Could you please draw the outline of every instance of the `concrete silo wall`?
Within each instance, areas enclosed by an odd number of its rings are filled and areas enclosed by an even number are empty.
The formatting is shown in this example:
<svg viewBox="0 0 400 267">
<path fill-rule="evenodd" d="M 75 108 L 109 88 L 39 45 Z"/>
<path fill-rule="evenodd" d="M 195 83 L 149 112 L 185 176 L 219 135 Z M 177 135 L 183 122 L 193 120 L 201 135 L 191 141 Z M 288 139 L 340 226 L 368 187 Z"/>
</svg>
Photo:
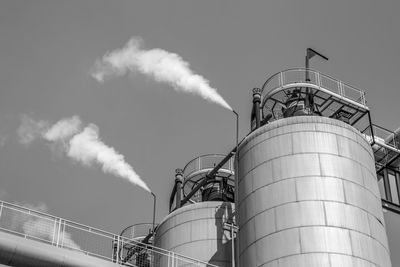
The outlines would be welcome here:
<svg viewBox="0 0 400 267">
<path fill-rule="evenodd" d="M 340 121 L 322 117 L 303 116 L 278 120 L 264 126 L 251 133 L 241 144 L 239 150 L 238 200 L 239 252 L 240 266 L 262 266 L 285 267 L 302 266 L 306 267 L 371 266 L 391 266 L 379 191 L 376 177 L 373 154 L 370 145 L 356 129 Z"/>
</svg>

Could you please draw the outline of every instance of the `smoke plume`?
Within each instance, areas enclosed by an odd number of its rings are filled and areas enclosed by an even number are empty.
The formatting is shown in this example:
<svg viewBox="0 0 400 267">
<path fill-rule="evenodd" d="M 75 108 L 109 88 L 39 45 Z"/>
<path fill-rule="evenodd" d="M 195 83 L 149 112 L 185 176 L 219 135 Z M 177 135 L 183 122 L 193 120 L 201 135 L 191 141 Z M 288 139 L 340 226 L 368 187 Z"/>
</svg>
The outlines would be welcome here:
<svg viewBox="0 0 400 267">
<path fill-rule="evenodd" d="M 36 121 L 27 116 L 23 116 L 21 125 L 18 130 L 19 141 L 24 144 L 29 144 L 37 138 L 45 139 L 49 144 L 59 146 L 65 154 L 71 159 L 87 166 L 92 166 L 94 162 L 101 166 L 103 171 L 125 179 L 132 183 L 141 187 L 147 191 L 151 192 L 147 185 L 124 159 L 123 155 L 119 154 L 115 149 L 104 144 L 99 137 L 98 128 L 95 124 L 90 124 L 82 130 L 82 122 L 78 116 L 74 116 L 70 118 L 63 119 L 51 126 L 45 121 Z"/>
<path fill-rule="evenodd" d="M 193 73 L 188 62 L 184 61 L 179 55 L 160 49 L 143 50 L 142 45 L 142 41 L 138 38 L 134 37 L 121 49 L 110 52 L 104 55 L 102 59 L 96 61 L 92 75 L 97 81 L 102 82 L 108 77 L 113 77 L 122 76 L 129 72 L 133 72 L 137 71 L 143 74 L 153 77 L 156 81 L 168 83 L 173 86 L 176 90 L 195 94 L 200 96 L 207 100 L 218 104 L 225 108 L 232 110 L 228 103 L 220 96 L 216 89 L 211 87 L 208 80 L 201 76 Z"/>
</svg>

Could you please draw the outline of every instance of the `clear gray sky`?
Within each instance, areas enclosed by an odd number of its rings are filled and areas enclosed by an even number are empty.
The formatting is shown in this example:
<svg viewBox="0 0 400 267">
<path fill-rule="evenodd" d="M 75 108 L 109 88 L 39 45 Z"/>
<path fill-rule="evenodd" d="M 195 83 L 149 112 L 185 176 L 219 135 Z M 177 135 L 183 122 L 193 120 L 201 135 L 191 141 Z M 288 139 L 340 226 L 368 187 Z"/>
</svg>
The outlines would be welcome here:
<svg viewBox="0 0 400 267">
<path fill-rule="evenodd" d="M 261 86 L 270 75 L 287 68 L 304 66 L 305 48 L 311 47 L 330 57 L 327 63 L 315 57 L 311 63 L 312 67 L 365 90 L 374 122 L 390 129 L 400 126 L 399 91 L 400 1 L 344 0 L 243 1 L 231 0 L 164 0 L 128 1 L 76 0 L 72 1 L 48 0 L 1 0 L 0 6 L 0 196 L 4 201 L 33 204 L 46 203 L 49 213 L 116 233 L 131 224 L 152 221 L 152 199 L 149 194 L 121 179 L 104 174 L 97 168 L 86 168 L 54 153 L 41 142 L 36 142 L 27 147 L 18 143 L 16 133 L 22 114 L 28 114 L 34 118 L 55 121 L 78 114 L 85 123 L 95 123 L 99 128 L 102 141 L 122 153 L 135 170 L 158 196 L 157 221 L 168 213 L 167 205 L 174 178 L 174 168 L 183 168 L 188 161 L 199 155 L 209 153 L 226 153 L 233 148 L 235 139 L 235 119 L 232 113 L 197 96 L 176 93 L 170 86 L 158 83 L 140 74 L 113 79 L 100 85 L 88 74 L 94 62 L 108 51 L 120 48 L 134 35 L 144 38 L 146 48 L 161 48 L 178 54 L 191 64 L 192 69 L 205 77 L 240 114 L 240 132 L 241 138 L 249 132 L 251 103 L 251 88 Z"/>
</svg>

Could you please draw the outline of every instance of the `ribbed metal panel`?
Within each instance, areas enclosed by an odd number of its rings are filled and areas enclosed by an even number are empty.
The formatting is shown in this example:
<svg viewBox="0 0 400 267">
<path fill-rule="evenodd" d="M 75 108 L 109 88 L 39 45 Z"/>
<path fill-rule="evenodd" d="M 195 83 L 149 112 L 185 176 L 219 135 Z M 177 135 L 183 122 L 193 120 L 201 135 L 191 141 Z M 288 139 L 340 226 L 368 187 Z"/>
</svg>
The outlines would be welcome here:
<svg viewBox="0 0 400 267">
<path fill-rule="evenodd" d="M 399 228 L 400 222 L 400 214 L 386 210 L 384 213 L 385 221 L 386 225 L 386 229 L 389 234 L 388 235 L 388 240 L 389 246 L 391 249 L 391 257 L 392 265 L 395 266 L 400 266 L 400 253 L 398 253 L 398 248 L 400 248 L 400 232 L 398 226 Z"/>
<path fill-rule="evenodd" d="M 231 255 L 231 241 L 230 232 L 224 229 L 224 223 L 231 219 L 234 211 L 234 204 L 226 202 L 213 201 L 211 202 L 201 202 L 185 206 L 176 210 L 170 214 L 161 222 L 156 231 L 155 246 L 191 257 L 212 264 L 223 267 L 232 266 Z M 160 260 L 160 266 L 167 266 L 167 258 Z"/>
<path fill-rule="evenodd" d="M 322 117 L 303 116 L 277 120 L 251 133 L 242 143 L 239 149 L 239 172 L 237 194 L 238 198 L 239 254 L 240 266 L 318 267 L 361 266 L 378 266 L 387 267 L 391 266 L 388 245 L 371 147 L 356 129 L 340 121 Z"/>
</svg>

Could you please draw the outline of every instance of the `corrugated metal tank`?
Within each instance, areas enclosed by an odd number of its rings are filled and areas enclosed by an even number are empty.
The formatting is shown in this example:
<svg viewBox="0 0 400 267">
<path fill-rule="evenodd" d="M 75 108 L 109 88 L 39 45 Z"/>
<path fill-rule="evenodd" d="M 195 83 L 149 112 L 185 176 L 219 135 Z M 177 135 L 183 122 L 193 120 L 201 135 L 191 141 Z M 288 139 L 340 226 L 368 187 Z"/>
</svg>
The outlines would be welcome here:
<svg viewBox="0 0 400 267">
<path fill-rule="evenodd" d="M 223 267 L 232 266 L 231 261 L 231 241 L 230 232 L 224 229 L 224 223 L 231 219 L 234 211 L 234 204 L 228 202 L 210 201 L 192 204 L 182 207 L 169 214 L 157 227 L 155 239 L 155 246 L 168 250 L 212 264 Z M 166 257 L 160 260 L 159 266 L 168 266 Z"/>
<path fill-rule="evenodd" d="M 240 266 L 303 267 L 376 266 L 391 267 L 388 245 L 376 176 L 373 153 L 369 144 L 355 128 L 340 121 L 323 117 L 303 116 L 278 120 L 259 128 L 246 137 L 239 147 L 238 206 L 239 246 L 239 256 Z"/>
</svg>

